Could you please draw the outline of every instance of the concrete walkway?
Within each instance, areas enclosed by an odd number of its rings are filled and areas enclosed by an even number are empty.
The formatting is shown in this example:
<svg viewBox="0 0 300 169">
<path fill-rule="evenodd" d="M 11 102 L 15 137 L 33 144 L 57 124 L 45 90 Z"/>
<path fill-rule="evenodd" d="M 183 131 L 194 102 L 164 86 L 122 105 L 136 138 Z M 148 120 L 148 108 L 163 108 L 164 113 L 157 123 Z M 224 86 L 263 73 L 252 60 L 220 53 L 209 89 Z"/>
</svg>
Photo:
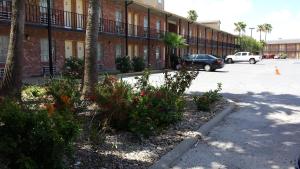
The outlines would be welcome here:
<svg viewBox="0 0 300 169">
<path fill-rule="evenodd" d="M 222 82 L 224 85 L 224 95 L 229 98 L 239 102 L 239 107 L 236 112 L 227 117 L 226 120 L 212 130 L 208 137 L 184 155 L 173 169 L 184 169 L 188 168 L 199 169 L 206 169 L 210 168 L 217 169 L 295 169 L 295 159 L 300 155 L 300 66 L 299 61 L 288 60 L 286 61 L 265 61 L 256 65 L 242 64 L 227 65 L 223 71 L 218 73 L 208 73 L 202 72 L 193 84 L 189 92 L 193 93 L 206 91 L 208 89 L 214 88 L 216 82 Z M 275 76 L 275 65 L 282 71 L 280 76 Z"/>
</svg>

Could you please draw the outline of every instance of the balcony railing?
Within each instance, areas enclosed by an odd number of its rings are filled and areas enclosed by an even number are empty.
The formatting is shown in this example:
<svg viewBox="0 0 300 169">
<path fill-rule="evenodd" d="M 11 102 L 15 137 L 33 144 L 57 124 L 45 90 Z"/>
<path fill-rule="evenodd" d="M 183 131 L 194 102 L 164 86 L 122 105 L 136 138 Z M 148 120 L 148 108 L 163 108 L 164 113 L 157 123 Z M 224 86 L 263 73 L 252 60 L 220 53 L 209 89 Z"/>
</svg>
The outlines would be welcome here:
<svg viewBox="0 0 300 169">
<path fill-rule="evenodd" d="M 51 8 L 51 23 L 53 28 L 60 28 L 81 31 L 85 30 L 86 26 L 87 16 L 83 14 L 80 14 Z M 25 7 L 25 16 L 26 24 L 41 26 L 48 26 L 48 8 L 46 7 L 37 5 L 37 3 L 31 3 L 30 4 L 28 0 Z M 140 26 L 132 24 L 128 24 L 128 37 L 133 38 L 143 38 L 158 39 L 162 39 L 166 32 L 164 30 L 152 29 L 148 30 L 148 27 Z M 126 23 L 102 18 L 100 18 L 99 23 L 99 32 L 102 33 L 123 36 L 125 36 L 126 32 Z M 11 1 L 0 0 L 0 22 L 10 22 L 11 18 L 11 14 L 12 8 Z M 204 38 L 198 38 L 198 44 L 203 46 L 207 42 L 207 47 L 217 47 L 218 42 L 214 40 L 207 39 L 205 42 Z M 182 35 L 187 41 L 191 45 L 197 45 L 197 37 L 190 37 L 186 34 Z M 223 43 L 225 48 L 235 48 L 236 46 L 235 44 L 227 43 Z M 223 44 L 219 41 L 219 48 Z"/>
</svg>

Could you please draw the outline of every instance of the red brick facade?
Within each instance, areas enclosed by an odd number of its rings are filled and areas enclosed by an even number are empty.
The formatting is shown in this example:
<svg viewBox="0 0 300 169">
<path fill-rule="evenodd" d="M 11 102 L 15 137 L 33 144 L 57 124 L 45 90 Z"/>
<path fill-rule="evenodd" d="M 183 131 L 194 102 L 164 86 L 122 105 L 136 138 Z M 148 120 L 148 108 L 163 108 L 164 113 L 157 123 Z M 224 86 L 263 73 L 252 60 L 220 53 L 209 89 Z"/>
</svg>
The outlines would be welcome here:
<svg viewBox="0 0 300 169">
<path fill-rule="evenodd" d="M 186 38 L 190 46 L 186 49 L 177 50 L 182 55 L 189 53 L 207 53 L 222 56 L 233 53 L 236 48 L 234 35 L 207 27 L 197 23 L 192 23 L 182 17 L 157 9 L 135 3 L 128 5 L 128 36 L 126 36 L 126 25 L 125 2 L 120 0 L 101 0 L 101 8 L 100 30 L 98 43 L 101 47 L 102 58 L 98 62 L 99 66 L 99 71 L 104 71 L 115 70 L 115 59 L 120 47 L 122 57 L 127 53 L 131 56 L 144 57 L 147 62 L 149 53 L 151 69 L 160 69 L 164 68 L 166 48 L 160 36 L 169 31 L 180 34 Z M 85 25 L 87 9 L 87 0 L 82 0 L 82 6 L 76 3 L 81 2 L 81 0 L 53 0 L 52 18 L 52 31 L 54 62 L 57 72 L 60 72 L 63 66 L 66 55 L 72 55 L 72 57 L 80 57 L 84 52 L 82 48 L 85 38 Z M 27 0 L 26 11 L 26 22 L 24 44 L 25 42 L 24 75 L 25 77 L 43 75 L 43 67 L 48 67 L 48 61 L 42 58 L 41 53 L 45 52 L 41 40 L 47 38 L 47 22 L 45 22 L 47 14 L 43 14 L 40 5 L 39 0 Z M 9 35 L 10 7 L 9 2 L 0 0 L 0 41 Z M 0 59 L 0 77 L 5 64 Z M 3 40 L 0 50 L 5 51 L 2 46 L 7 41 Z M 126 37 L 128 40 L 128 46 L 126 51 Z M 150 32 L 148 29 L 148 23 L 150 27 Z M 80 10 L 83 14 L 78 13 Z"/>
<path fill-rule="evenodd" d="M 300 59 L 300 41 L 299 39 L 295 39 L 293 40 L 280 40 L 267 42 L 267 44 L 264 50 L 264 55 L 278 55 L 278 56 L 283 54 L 287 56 L 289 58 L 295 58 Z"/>
</svg>

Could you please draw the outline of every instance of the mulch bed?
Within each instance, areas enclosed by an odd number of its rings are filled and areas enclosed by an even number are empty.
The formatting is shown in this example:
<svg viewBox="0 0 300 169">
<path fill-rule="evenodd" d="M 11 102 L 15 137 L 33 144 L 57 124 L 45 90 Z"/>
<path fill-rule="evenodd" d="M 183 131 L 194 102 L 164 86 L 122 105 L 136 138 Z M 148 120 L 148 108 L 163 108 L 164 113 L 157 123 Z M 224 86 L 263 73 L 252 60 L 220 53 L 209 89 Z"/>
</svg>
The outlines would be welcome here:
<svg viewBox="0 0 300 169">
<path fill-rule="evenodd" d="M 104 134 L 102 142 L 97 145 L 93 145 L 86 141 L 80 141 L 76 143 L 75 157 L 70 168 L 77 169 L 143 169 L 147 168 L 153 164 L 169 151 L 170 151 L 183 140 L 188 137 L 193 135 L 193 132 L 197 130 L 204 124 L 214 117 L 218 113 L 228 106 L 229 103 L 224 99 L 215 104 L 212 112 L 204 112 L 198 111 L 192 100 L 192 96 L 186 96 L 187 104 L 182 121 L 175 124 L 157 134 L 146 139 L 139 138 L 128 132 L 118 132 L 112 131 Z"/>
</svg>

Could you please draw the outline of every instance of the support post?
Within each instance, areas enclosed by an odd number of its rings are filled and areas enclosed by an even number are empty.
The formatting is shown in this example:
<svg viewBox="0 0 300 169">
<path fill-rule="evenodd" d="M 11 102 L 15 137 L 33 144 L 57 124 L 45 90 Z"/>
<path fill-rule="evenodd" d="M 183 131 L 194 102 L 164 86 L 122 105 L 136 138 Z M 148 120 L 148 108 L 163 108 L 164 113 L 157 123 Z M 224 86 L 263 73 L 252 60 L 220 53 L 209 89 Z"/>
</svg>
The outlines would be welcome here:
<svg viewBox="0 0 300 169">
<path fill-rule="evenodd" d="M 197 44 L 197 53 L 201 53 L 199 51 L 199 25 L 197 25 L 197 36 L 196 34 L 197 38 L 196 42 Z"/>
<path fill-rule="evenodd" d="M 207 28 L 205 26 L 205 41 L 204 46 L 206 55 L 208 53 L 207 50 Z"/>
<path fill-rule="evenodd" d="M 217 54 L 216 54 L 219 58 L 219 33 L 221 32 L 217 32 Z"/>
<path fill-rule="evenodd" d="M 187 42 L 188 46 L 187 47 L 187 52 L 189 55 L 190 51 L 190 23 L 188 20 L 188 29 Z"/>
<path fill-rule="evenodd" d="M 179 33 L 177 34 L 181 35 L 182 27 L 181 23 L 181 19 L 179 19 Z M 180 52 L 178 53 L 180 57 L 181 55 L 181 49 L 177 50 Z"/>
<path fill-rule="evenodd" d="M 211 42 L 211 50 L 210 54 L 214 54 L 213 53 L 214 44 L 213 46 L 214 37 L 214 32 L 212 28 Z"/>
<path fill-rule="evenodd" d="M 47 25 L 48 31 L 48 41 L 49 57 L 49 66 L 50 74 L 50 78 L 53 78 L 54 75 L 53 70 L 53 61 L 52 57 L 53 59 L 52 48 L 52 31 L 51 26 L 52 28 L 51 17 L 52 19 L 51 14 L 51 5 L 50 0 L 47 0 L 47 13 L 48 27 Z"/>
<path fill-rule="evenodd" d="M 148 68 L 150 68 L 150 59 L 151 53 L 150 38 L 150 22 L 151 24 L 150 17 L 150 8 L 148 8 L 148 26 L 147 24 L 148 28 L 148 35 L 147 39 L 148 45 L 148 59 L 147 57 L 148 61 Z"/>
<path fill-rule="evenodd" d="M 128 1 L 125 1 L 125 55 L 128 56 Z"/>
</svg>

